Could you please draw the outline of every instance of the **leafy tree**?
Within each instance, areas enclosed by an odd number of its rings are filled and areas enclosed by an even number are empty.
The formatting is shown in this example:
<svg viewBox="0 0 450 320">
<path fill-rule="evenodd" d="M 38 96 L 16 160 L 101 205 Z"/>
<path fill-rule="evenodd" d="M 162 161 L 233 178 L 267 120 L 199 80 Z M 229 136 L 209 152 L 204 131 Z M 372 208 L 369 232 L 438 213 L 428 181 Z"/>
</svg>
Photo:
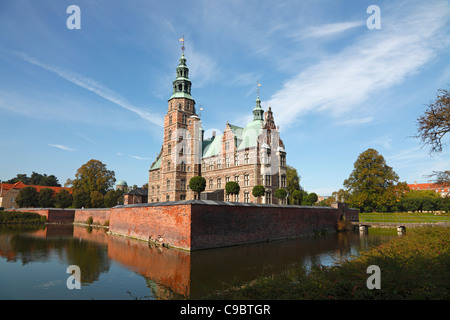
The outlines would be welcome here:
<svg viewBox="0 0 450 320">
<path fill-rule="evenodd" d="M 275 192 L 274 194 L 276 198 L 281 199 L 279 200 L 284 199 L 287 197 L 287 191 L 283 188 L 278 188 Z"/>
<path fill-rule="evenodd" d="M 76 208 L 90 208 L 91 204 L 90 193 L 87 192 L 81 189 L 73 189 L 73 207 Z"/>
<path fill-rule="evenodd" d="M 119 190 L 110 190 L 105 194 L 104 199 L 104 207 L 109 208 L 113 207 L 119 204 L 123 204 L 124 199 L 123 198 L 123 191 Z"/>
<path fill-rule="evenodd" d="M 291 195 L 293 202 L 293 204 L 297 204 L 297 205 L 302 203 L 303 193 L 301 190 L 294 190 L 294 191 Z"/>
<path fill-rule="evenodd" d="M 53 197 L 55 193 L 53 189 L 47 188 L 43 188 L 39 193 L 39 206 L 42 208 L 49 208 L 54 207 L 54 199 Z"/>
<path fill-rule="evenodd" d="M 98 191 L 92 191 L 90 195 L 90 199 L 91 201 L 90 206 L 93 208 L 100 208 L 104 207 L 104 198 L 102 194 Z"/>
<path fill-rule="evenodd" d="M 21 182 L 27 185 L 51 186 L 55 186 L 59 187 L 62 185 L 60 185 L 56 176 L 52 175 L 48 176 L 45 174 L 40 174 L 33 171 L 31 175 L 31 177 L 29 177 L 25 174 L 17 174 L 17 176 L 5 182 L 6 183 L 16 183 L 20 181 Z"/>
<path fill-rule="evenodd" d="M 69 191 L 65 190 L 66 189 L 61 189 L 55 194 L 54 199 L 54 203 L 55 207 L 60 208 L 66 208 L 70 207 L 73 203 L 73 198 Z"/>
<path fill-rule="evenodd" d="M 264 196 L 265 192 L 265 187 L 262 185 L 257 185 L 253 187 L 252 192 L 253 196 L 258 199 L 257 200 L 259 203 L 259 198 L 263 196 Z"/>
<path fill-rule="evenodd" d="M 19 206 L 20 207 L 38 207 L 39 205 L 39 194 L 36 188 L 31 186 L 29 187 L 25 187 L 20 190 L 16 198 L 16 202 Z"/>
<path fill-rule="evenodd" d="M 318 200 L 318 198 L 317 194 L 313 192 L 314 193 L 311 193 L 307 194 L 302 203 L 302 204 L 307 205 L 311 205 L 315 204 Z"/>
<path fill-rule="evenodd" d="M 359 155 L 359 156 L 354 164 L 354 169 L 350 175 L 350 177 L 344 181 L 344 186 L 350 194 L 348 201 L 351 205 L 361 209 L 363 212 L 376 210 L 379 206 L 383 205 L 383 198 L 386 194 L 387 189 L 398 181 L 398 176 L 391 167 L 387 165 L 384 158 L 375 150 L 370 148 Z"/>
<path fill-rule="evenodd" d="M 230 181 L 226 183 L 225 188 L 225 192 L 228 194 L 232 194 L 236 195 L 239 194 L 240 188 L 239 184 L 237 182 L 233 181 Z"/>
<path fill-rule="evenodd" d="M 198 199 L 200 199 L 200 193 L 204 191 L 206 187 L 206 179 L 200 176 L 195 176 L 191 178 L 189 182 L 189 187 L 192 191 L 197 192 L 198 196 Z"/>
<path fill-rule="evenodd" d="M 74 180 L 70 180 L 74 190 L 80 190 L 85 192 L 90 195 L 92 192 L 97 191 L 104 195 L 108 190 L 112 189 L 116 180 L 114 171 L 107 170 L 106 165 L 101 162 L 102 161 L 92 159 L 85 164 L 80 167 L 77 171 Z"/>
<path fill-rule="evenodd" d="M 293 200 L 292 195 L 295 190 L 301 190 L 300 185 L 300 177 L 297 172 L 297 170 L 293 167 L 288 165 L 286 168 L 286 173 L 287 191 L 290 196 L 289 197 L 289 203 L 292 204 Z"/>
</svg>

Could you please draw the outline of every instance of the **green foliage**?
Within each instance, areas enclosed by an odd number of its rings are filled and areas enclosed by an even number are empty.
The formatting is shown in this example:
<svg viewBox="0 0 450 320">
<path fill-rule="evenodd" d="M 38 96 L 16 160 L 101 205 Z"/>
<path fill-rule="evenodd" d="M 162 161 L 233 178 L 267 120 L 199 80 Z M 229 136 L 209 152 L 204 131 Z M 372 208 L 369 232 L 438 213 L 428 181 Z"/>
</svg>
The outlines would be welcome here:
<svg viewBox="0 0 450 320">
<path fill-rule="evenodd" d="M 73 207 L 76 208 L 90 208 L 91 204 L 90 193 L 84 191 L 80 189 L 74 189 L 73 192 Z"/>
<path fill-rule="evenodd" d="M 73 203 L 73 198 L 69 191 L 65 190 L 66 189 L 61 189 L 55 194 L 54 199 L 54 204 L 56 208 L 66 208 L 70 207 Z"/>
<path fill-rule="evenodd" d="M 233 181 L 230 181 L 226 183 L 225 188 L 225 192 L 228 194 L 239 194 L 240 188 L 239 184 L 237 182 Z"/>
<path fill-rule="evenodd" d="M 262 185 L 257 185 L 253 187 L 252 192 L 253 196 L 257 198 L 263 196 L 264 196 L 265 192 L 265 187 Z"/>
<path fill-rule="evenodd" d="M 297 204 L 297 205 L 302 203 L 303 193 L 301 190 L 294 190 L 294 191 L 291 195 L 292 201 L 294 202 L 291 204 Z"/>
<path fill-rule="evenodd" d="M 47 218 L 36 213 L 28 212 L 21 212 L 17 211 L 13 212 L 9 211 L 1 211 L 0 214 L 0 224 L 16 224 L 29 223 L 38 224 L 45 223 Z"/>
<path fill-rule="evenodd" d="M 116 180 L 114 171 L 107 170 L 106 165 L 101 162 L 102 161 L 92 159 L 85 164 L 80 167 L 77 171 L 74 180 L 69 180 L 69 182 L 72 186 L 74 191 L 76 190 L 83 191 L 89 194 L 92 192 L 97 191 L 104 195 L 108 190 L 112 189 Z"/>
<path fill-rule="evenodd" d="M 31 187 L 25 187 L 20 190 L 18 194 L 16 199 L 16 203 L 21 207 L 38 207 L 39 205 L 39 194 L 36 188 L 29 186 Z"/>
<path fill-rule="evenodd" d="M 295 190 L 301 191 L 300 182 L 300 177 L 297 172 L 297 170 L 293 167 L 288 165 L 286 168 L 286 176 L 287 190 L 289 195 L 289 204 L 293 204 L 296 201 L 292 196 Z"/>
<path fill-rule="evenodd" d="M 25 184 L 28 185 L 50 186 L 54 186 L 58 187 L 62 186 L 59 183 L 57 178 L 53 175 L 48 176 L 45 174 L 40 174 L 33 171 L 31 175 L 31 177 L 29 177 L 25 174 L 17 174 L 17 176 L 7 181 L 4 182 L 7 183 L 15 183 L 20 181 Z"/>
<path fill-rule="evenodd" d="M 193 191 L 198 193 L 198 198 L 200 198 L 200 193 L 204 191 L 206 187 L 206 179 L 200 176 L 195 176 L 191 178 L 189 182 L 189 188 Z"/>
<path fill-rule="evenodd" d="M 89 216 L 86 221 L 86 224 L 92 225 L 93 223 L 93 217 L 91 216 Z"/>
<path fill-rule="evenodd" d="M 105 194 L 104 199 L 104 207 L 109 208 L 113 207 L 120 204 L 123 204 L 124 198 L 123 200 L 123 196 L 124 192 L 121 190 L 110 190 Z"/>
<path fill-rule="evenodd" d="M 104 206 L 104 198 L 102 194 L 98 191 L 92 191 L 90 195 L 90 201 L 91 199 L 90 207 L 93 208 L 103 208 Z"/>
<path fill-rule="evenodd" d="M 313 205 L 318 201 L 318 197 L 316 193 L 309 193 L 304 198 L 302 202 L 303 205 L 309 205 L 309 206 Z"/>
<path fill-rule="evenodd" d="M 45 189 L 41 189 L 39 193 L 39 206 L 42 208 L 50 208 L 54 207 L 54 199 L 53 197 L 55 193 L 54 190 L 53 190 L 49 188 L 43 188 Z"/>
<path fill-rule="evenodd" d="M 382 155 L 373 149 L 368 149 L 359 155 L 354 165 L 354 169 L 349 178 L 344 181 L 344 186 L 350 194 L 348 201 L 351 206 L 358 208 L 363 211 L 373 211 L 382 207 L 386 208 L 394 204 L 396 191 L 394 185 L 398 180 L 398 176 L 391 167 L 387 165 Z"/>
<path fill-rule="evenodd" d="M 274 194 L 276 198 L 281 199 L 282 199 L 286 198 L 287 194 L 287 191 L 283 188 L 278 188 L 275 192 Z"/>
</svg>

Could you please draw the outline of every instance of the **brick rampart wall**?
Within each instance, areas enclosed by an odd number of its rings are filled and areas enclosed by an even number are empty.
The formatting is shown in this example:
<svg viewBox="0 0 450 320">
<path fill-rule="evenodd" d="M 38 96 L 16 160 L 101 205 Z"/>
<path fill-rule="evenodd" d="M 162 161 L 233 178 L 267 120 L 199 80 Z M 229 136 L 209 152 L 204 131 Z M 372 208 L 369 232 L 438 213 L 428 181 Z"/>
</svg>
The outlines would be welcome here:
<svg viewBox="0 0 450 320">
<path fill-rule="evenodd" d="M 104 225 L 108 224 L 108 223 L 110 219 L 110 213 L 111 209 L 109 208 L 99 208 L 97 209 L 76 209 L 75 212 L 74 222 L 77 223 L 86 223 L 89 217 L 93 217 L 93 223 L 96 224 Z"/>
<path fill-rule="evenodd" d="M 74 209 L 67 209 L 47 208 L 19 208 L 11 211 L 28 212 L 33 212 L 46 217 L 48 223 L 73 223 L 74 219 Z"/>
<path fill-rule="evenodd" d="M 109 229 L 113 233 L 147 241 L 149 240 L 188 250 L 194 250 L 289 238 L 325 231 L 336 231 L 338 221 L 344 211 L 342 205 L 336 208 L 266 205 L 251 205 L 211 201 L 192 200 L 192 201 L 140 205 L 136 206 L 119 206 L 111 209 Z"/>
</svg>

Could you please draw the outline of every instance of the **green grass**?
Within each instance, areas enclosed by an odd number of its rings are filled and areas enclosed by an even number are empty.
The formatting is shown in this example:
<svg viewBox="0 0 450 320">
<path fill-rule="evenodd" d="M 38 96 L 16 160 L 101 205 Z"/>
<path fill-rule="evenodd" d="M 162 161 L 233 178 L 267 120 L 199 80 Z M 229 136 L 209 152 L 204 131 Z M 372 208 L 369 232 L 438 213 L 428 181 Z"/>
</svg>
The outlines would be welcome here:
<svg viewBox="0 0 450 320">
<path fill-rule="evenodd" d="M 31 224 L 41 224 L 46 222 L 46 217 L 40 215 L 36 213 L 29 212 L 7 211 L 0 211 L 0 224 L 26 224 L 24 223 Z"/>
<path fill-rule="evenodd" d="M 375 222 L 396 223 L 400 222 L 407 223 L 441 223 L 443 222 L 450 223 L 450 214 L 442 214 L 436 215 L 432 213 L 410 213 L 406 212 L 398 213 L 378 213 L 376 212 L 372 213 L 359 213 L 359 222 Z"/>
<path fill-rule="evenodd" d="M 428 299 L 441 300 L 448 300 L 450 296 L 450 228 L 438 227 L 410 228 L 407 234 L 364 252 L 357 258 L 329 267 L 313 267 L 309 273 L 303 268 L 298 267 L 284 274 L 261 278 L 254 281 L 236 286 L 231 286 L 227 289 L 206 297 L 208 299 L 238 299 L 265 300 L 269 299 L 290 300 L 384 300 L 424 300 Z M 366 282 L 369 276 L 366 269 L 371 265 L 379 266 L 381 271 L 381 289 L 368 290 Z"/>
</svg>

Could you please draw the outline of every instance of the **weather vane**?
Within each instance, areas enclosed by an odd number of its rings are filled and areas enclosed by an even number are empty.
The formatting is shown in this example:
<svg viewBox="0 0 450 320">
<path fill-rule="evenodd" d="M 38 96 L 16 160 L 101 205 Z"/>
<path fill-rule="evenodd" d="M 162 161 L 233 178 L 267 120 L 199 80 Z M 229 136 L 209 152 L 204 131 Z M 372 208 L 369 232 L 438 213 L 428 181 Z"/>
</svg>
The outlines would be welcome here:
<svg viewBox="0 0 450 320">
<path fill-rule="evenodd" d="M 182 50 L 182 54 L 184 55 L 185 46 L 184 45 L 184 40 L 185 42 L 184 38 L 184 34 L 183 37 L 180 39 L 178 40 L 182 42 L 182 48 L 181 46 Z"/>
<path fill-rule="evenodd" d="M 261 85 L 257 79 L 257 95 L 259 98 L 259 88 Z"/>
</svg>

